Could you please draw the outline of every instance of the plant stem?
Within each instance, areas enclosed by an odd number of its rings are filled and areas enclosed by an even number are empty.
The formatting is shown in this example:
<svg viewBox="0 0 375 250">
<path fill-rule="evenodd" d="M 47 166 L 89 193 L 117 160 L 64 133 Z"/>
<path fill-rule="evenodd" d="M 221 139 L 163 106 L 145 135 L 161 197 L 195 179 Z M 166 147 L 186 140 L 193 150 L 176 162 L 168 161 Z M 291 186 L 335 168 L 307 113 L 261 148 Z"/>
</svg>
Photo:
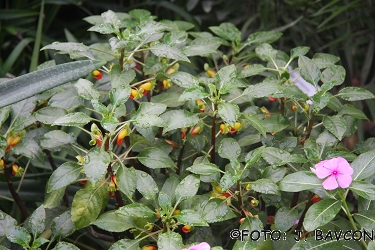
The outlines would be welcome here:
<svg viewBox="0 0 375 250">
<path fill-rule="evenodd" d="M 338 192 L 339 197 L 340 197 L 343 204 L 344 210 L 352 226 L 355 231 L 357 230 L 357 227 L 354 221 L 351 213 L 347 205 L 345 196 L 340 192 Z M 362 236 L 361 238 L 361 242 L 363 246 L 367 249 L 367 245 Z"/>
<path fill-rule="evenodd" d="M 216 102 L 213 106 L 214 110 L 213 109 L 213 113 L 211 131 L 211 147 L 212 149 L 210 155 L 211 160 L 209 161 L 214 164 L 215 164 L 215 152 L 216 134 L 216 115 L 217 105 Z"/>
<path fill-rule="evenodd" d="M 314 118 L 315 120 L 315 114 L 313 113 L 310 118 L 308 124 L 307 133 L 303 140 L 302 139 L 303 144 L 310 136 L 311 132 L 313 128 Z"/>
<path fill-rule="evenodd" d="M 15 202 L 19 208 L 21 212 L 24 221 L 28 216 L 28 213 L 17 192 L 16 192 L 11 180 L 11 175 L 10 177 L 9 169 L 5 168 L 4 169 L 4 173 L 6 180 L 7 181 L 9 190 Z"/>
<path fill-rule="evenodd" d="M 176 174 L 178 174 L 179 176 L 181 169 L 182 158 L 185 146 L 185 143 L 183 143 L 183 145 L 180 151 L 178 156 L 177 167 Z"/>
</svg>

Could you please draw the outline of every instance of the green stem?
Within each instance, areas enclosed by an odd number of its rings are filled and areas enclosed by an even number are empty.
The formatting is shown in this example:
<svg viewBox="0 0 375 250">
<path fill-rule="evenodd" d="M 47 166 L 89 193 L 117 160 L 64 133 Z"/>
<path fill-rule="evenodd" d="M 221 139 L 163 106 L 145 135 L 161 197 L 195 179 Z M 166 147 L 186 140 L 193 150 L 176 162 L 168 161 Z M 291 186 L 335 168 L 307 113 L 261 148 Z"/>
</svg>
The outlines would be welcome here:
<svg viewBox="0 0 375 250">
<path fill-rule="evenodd" d="M 212 150 L 210 155 L 211 161 L 211 163 L 215 164 L 215 152 L 216 134 L 216 116 L 217 104 L 214 104 L 213 116 L 212 119 L 211 136 L 211 146 Z"/>
<path fill-rule="evenodd" d="M 345 196 L 340 192 L 338 192 L 339 196 L 340 197 L 343 204 L 343 207 L 345 212 L 349 219 L 350 223 L 355 231 L 357 230 L 357 227 L 353 219 L 353 217 L 350 211 L 346 202 Z M 361 238 L 361 242 L 363 246 L 367 249 L 367 245 L 362 236 Z"/>
</svg>

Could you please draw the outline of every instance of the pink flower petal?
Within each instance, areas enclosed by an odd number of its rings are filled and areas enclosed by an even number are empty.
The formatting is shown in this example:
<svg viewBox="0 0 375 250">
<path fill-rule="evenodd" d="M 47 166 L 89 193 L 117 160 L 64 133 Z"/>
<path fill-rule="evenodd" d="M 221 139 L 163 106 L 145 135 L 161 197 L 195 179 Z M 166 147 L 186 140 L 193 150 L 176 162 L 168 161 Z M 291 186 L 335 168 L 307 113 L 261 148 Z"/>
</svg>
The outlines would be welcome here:
<svg viewBox="0 0 375 250">
<path fill-rule="evenodd" d="M 323 161 L 315 165 L 315 174 L 316 174 L 318 178 L 322 179 L 330 175 L 332 175 L 333 169 L 334 171 L 334 165 L 333 167 L 330 163 L 330 161 L 325 160 L 327 161 Z"/>
<path fill-rule="evenodd" d="M 204 242 L 200 243 L 200 244 L 189 247 L 188 250 L 210 250 L 210 245 L 208 243 Z"/>
<path fill-rule="evenodd" d="M 324 189 L 329 190 L 333 190 L 337 188 L 338 186 L 338 184 L 334 175 L 332 175 L 328 177 L 322 184 Z"/>
<path fill-rule="evenodd" d="M 341 174 L 348 175 L 352 175 L 353 173 L 353 169 L 350 165 L 346 160 L 346 159 L 339 157 L 338 164 L 338 172 Z"/>
<path fill-rule="evenodd" d="M 349 175 L 344 175 L 340 174 L 337 176 L 337 180 L 338 184 L 341 188 L 346 188 L 350 186 L 348 185 L 350 185 L 352 181 L 352 177 Z"/>
</svg>

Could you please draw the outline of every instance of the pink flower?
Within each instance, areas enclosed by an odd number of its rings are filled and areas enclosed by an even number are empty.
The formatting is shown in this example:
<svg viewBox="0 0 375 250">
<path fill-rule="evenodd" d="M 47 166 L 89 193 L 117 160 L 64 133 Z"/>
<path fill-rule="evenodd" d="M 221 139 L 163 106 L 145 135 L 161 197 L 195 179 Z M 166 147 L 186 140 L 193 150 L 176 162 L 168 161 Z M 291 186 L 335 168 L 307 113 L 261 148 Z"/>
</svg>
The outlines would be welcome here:
<svg viewBox="0 0 375 250">
<path fill-rule="evenodd" d="M 326 190 L 334 190 L 339 186 L 342 188 L 348 188 L 352 181 L 351 175 L 353 174 L 353 170 L 347 160 L 341 157 L 337 157 L 331 159 L 322 161 L 315 165 L 315 169 L 311 169 L 317 176 L 318 178 L 323 179 L 329 176 L 322 184 Z"/>
<path fill-rule="evenodd" d="M 211 249 L 209 244 L 205 242 L 203 242 L 197 245 L 192 246 L 186 249 L 187 248 L 181 249 L 184 250 L 209 250 Z"/>
</svg>

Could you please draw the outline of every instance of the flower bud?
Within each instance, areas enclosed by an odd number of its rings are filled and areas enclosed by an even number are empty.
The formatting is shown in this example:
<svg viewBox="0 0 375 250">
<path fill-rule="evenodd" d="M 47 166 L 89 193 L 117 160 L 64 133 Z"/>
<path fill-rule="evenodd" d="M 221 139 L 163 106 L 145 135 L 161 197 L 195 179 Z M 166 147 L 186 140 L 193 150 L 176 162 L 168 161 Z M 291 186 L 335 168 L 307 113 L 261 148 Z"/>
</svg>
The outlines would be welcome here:
<svg viewBox="0 0 375 250">
<path fill-rule="evenodd" d="M 220 131 L 222 134 L 226 134 L 230 132 L 231 128 L 229 124 L 221 124 L 220 127 Z"/>
<path fill-rule="evenodd" d="M 181 128 L 181 139 L 185 139 L 187 130 L 187 128 Z"/>
<path fill-rule="evenodd" d="M 256 199 L 251 199 L 253 200 L 249 200 L 251 201 L 249 202 L 252 207 L 257 207 L 259 205 L 259 201 Z"/>
<path fill-rule="evenodd" d="M 201 99 L 197 100 L 196 99 L 196 104 L 199 110 L 199 111 L 203 113 L 204 112 L 206 107 L 204 103 Z"/>
<path fill-rule="evenodd" d="M 267 108 L 263 107 L 260 108 L 261 111 L 263 111 L 261 112 L 265 114 L 265 118 L 267 118 L 271 116 L 271 115 Z"/>
<path fill-rule="evenodd" d="M 316 203 L 320 201 L 321 199 L 322 201 L 321 197 L 315 194 L 312 198 L 311 201 L 314 203 Z"/>
<path fill-rule="evenodd" d="M 24 169 L 20 167 L 19 168 L 16 164 L 12 164 L 12 175 L 15 176 L 22 176 Z"/>
<path fill-rule="evenodd" d="M 166 142 L 170 145 L 171 145 L 173 150 L 177 149 L 178 145 L 174 142 L 170 140 L 165 139 Z"/>
<path fill-rule="evenodd" d="M 131 91 L 130 98 L 134 100 L 136 100 L 142 97 L 144 92 L 144 90 L 142 89 L 137 89 L 139 90 L 133 89 L 131 89 Z"/>
<path fill-rule="evenodd" d="M 154 84 L 151 82 L 147 82 L 139 86 L 139 89 L 143 88 L 141 89 L 149 91 L 152 90 L 154 88 Z"/>
<path fill-rule="evenodd" d="M 239 220 L 239 224 L 242 224 L 243 222 L 246 218 L 242 217 L 244 218 L 242 218 Z"/>
<path fill-rule="evenodd" d="M 147 246 L 143 246 L 141 250 L 157 250 L 157 247 L 152 245 L 145 245 Z"/>
<path fill-rule="evenodd" d="M 100 71 L 96 70 L 95 69 L 92 73 L 94 77 L 96 80 L 100 80 L 102 77 L 102 73 Z"/>
<path fill-rule="evenodd" d="M 190 132 L 191 135 L 194 136 L 201 133 L 202 129 L 199 125 L 196 125 Z"/>
<path fill-rule="evenodd" d="M 5 163 L 3 159 L 0 159 L 0 171 L 3 171 L 5 167 Z"/>
<path fill-rule="evenodd" d="M 298 107 L 295 105 L 293 105 L 289 108 L 294 112 L 298 110 Z"/>
<path fill-rule="evenodd" d="M 187 233 L 188 233 L 194 229 L 193 227 L 188 225 L 184 225 L 182 228 L 182 232 Z"/>
<path fill-rule="evenodd" d="M 162 91 L 163 90 L 167 90 L 167 89 L 171 88 L 172 84 L 171 80 L 169 79 L 164 79 L 162 83 L 163 85 Z"/>
<path fill-rule="evenodd" d="M 117 145 L 120 146 L 124 138 L 129 135 L 130 131 L 131 133 L 129 126 L 127 125 L 119 131 L 117 138 Z"/>
</svg>

